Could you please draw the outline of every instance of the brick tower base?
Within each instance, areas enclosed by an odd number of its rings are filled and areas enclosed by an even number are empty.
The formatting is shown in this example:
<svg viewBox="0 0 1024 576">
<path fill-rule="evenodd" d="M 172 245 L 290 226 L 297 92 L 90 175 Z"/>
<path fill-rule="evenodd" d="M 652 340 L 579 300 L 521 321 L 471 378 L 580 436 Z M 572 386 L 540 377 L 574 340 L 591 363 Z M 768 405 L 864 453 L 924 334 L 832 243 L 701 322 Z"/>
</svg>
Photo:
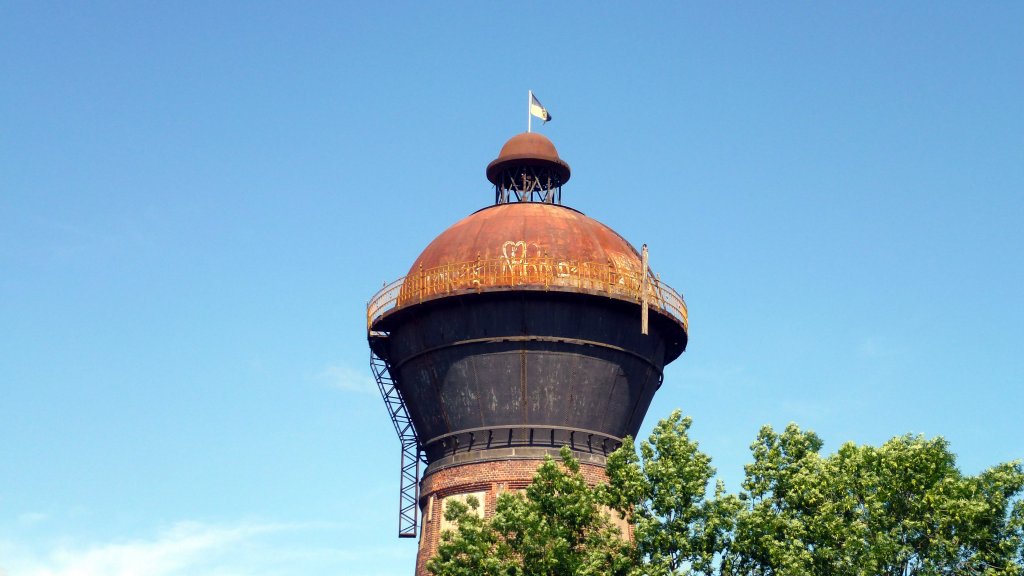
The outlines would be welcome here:
<svg viewBox="0 0 1024 576">
<path fill-rule="evenodd" d="M 425 564 L 437 551 L 442 531 L 456 528 L 443 519 L 443 512 L 446 499 L 457 499 L 464 501 L 469 494 L 475 496 L 481 504 L 481 510 L 488 517 L 494 514 L 498 495 L 505 491 L 525 489 L 531 482 L 546 453 L 559 461 L 557 450 L 529 448 L 515 450 L 516 454 L 508 458 L 462 463 L 438 461 L 430 466 L 421 481 L 420 502 L 422 523 L 416 565 L 416 576 L 430 576 Z M 607 481 L 604 456 L 574 452 L 574 457 L 579 458 L 581 472 L 587 483 L 593 486 Z M 629 526 L 625 525 L 619 527 L 629 533 Z"/>
</svg>

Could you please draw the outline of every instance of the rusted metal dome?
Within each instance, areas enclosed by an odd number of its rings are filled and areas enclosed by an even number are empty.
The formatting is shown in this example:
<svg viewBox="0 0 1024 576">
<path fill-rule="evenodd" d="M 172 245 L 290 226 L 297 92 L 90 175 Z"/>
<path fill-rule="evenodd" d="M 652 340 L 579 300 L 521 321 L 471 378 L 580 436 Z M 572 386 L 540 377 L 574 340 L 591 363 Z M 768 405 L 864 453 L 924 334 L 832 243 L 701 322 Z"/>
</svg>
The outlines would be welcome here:
<svg viewBox="0 0 1024 576">
<path fill-rule="evenodd" d="M 561 263 L 586 262 L 612 266 L 618 271 L 640 275 L 642 268 L 640 256 L 634 247 L 608 226 L 573 209 L 553 204 L 523 202 L 497 205 L 477 211 L 448 228 L 427 246 L 410 268 L 409 277 L 414 277 L 419 271 L 457 263 L 471 263 L 479 259 L 483 261 L 506 261 L 511 265 L 536 261 L 550 261 L 556 267 Z"/>
<path fill-rule="evenodd" d="M 560 158 L 554 145 L 549 139 L 539 133 L 527 132 L 512 137 L 504 144 L 497 158 L 488 165 L 486 171 L 487 178 L 492 184 L 501 185 L 502 174 L 510 168 L 537 168 L 550 170 L 558 176 L 560 186 L 569 180 L 571 172 L 569 165 Z"/>
<path fill-rule="evenodd" d="M 487 173 L 499 190 L 498 203 L 466 216 L 436 237 L 410 266 L 407 276 L 386 286 L 368 303 L 367 324 L 369 330 L 388 331 L 410 308 L 436 300 L 462 296 L 523 291 L 538 291 L 594 295 L 648 307 L 674 325 L 665 357 L 669 362 L 685 350 L 688 324 L 686 306 L 681 295 L 661 281 L 643 262 L 640 252 L 608 226 L 573 209 L 557 204 L 549 193 L 545 201 L 530 201 L 537 189 L 549 191 L 569 176 L 569 166 L 560 159 L 552 142 L 538 133 L 521 133 L 506 141 L 497 159 L 488 166 Z"/>
<path fill-rule="evenodd" d="M 517 202 L 496 205 L 477 211 L 448 228 L 432 241 L 414 262 L 405 278 L 383 288 L 368 306 L 368 326 L 386 329 L 390 322 L 376 323 L 385 317 L 430 301 L 459 296 L 522 291 L 554 292 L 595 295 L 636 304 L 647 301 L 651 311 L 674 324 L 674 337 L 668 339 L 666 359 L 670 362 L 685 349 L 688 325 L 686 306 L 682 296 L 659 279 L 649 268 L 645 271 L 640 254 L 631 244 L 608 226 L 573 209 L 553 204 L 530 202 Z"/>
</svg>

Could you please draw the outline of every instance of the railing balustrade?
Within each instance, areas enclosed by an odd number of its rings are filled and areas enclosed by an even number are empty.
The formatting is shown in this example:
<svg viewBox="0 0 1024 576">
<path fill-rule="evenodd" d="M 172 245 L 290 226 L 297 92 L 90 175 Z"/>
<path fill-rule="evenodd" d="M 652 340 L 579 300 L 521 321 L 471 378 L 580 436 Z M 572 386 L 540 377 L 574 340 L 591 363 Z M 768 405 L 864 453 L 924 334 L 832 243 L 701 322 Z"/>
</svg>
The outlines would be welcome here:
<svg viewBox="0 0 1024 576">
<path fill-rule="evenodd" d="M 367 307 L 367 329 L 371 329 L 374 321 L 399 308 L 448 295 L 498 289 L 530 288 L 603 294 L 614 298 L 641 303 L 643 286 L 641 272 L 617 267 L 611 262 L 582 262 L 561 260 L 551 257 L 521 257 L 492 259 L 453 263 L 416 271 L 410 275 L 387 284 L 372 297 Z M 659 310 L 673 317 L 688 329 L 687 310 L 683 296 L 653 275 L 648 275 L 647 300 L 650 308 Z"/>
</svg>

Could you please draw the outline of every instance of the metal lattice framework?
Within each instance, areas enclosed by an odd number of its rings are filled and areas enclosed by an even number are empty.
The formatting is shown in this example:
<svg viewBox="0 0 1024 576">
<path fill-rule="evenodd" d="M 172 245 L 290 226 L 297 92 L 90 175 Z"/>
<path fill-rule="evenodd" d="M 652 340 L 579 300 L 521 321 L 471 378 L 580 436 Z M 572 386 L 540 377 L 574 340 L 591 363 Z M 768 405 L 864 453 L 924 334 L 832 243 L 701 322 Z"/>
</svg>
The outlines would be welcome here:
<svg viewBox="0 0 1024 576">
<path fill-rule="evenodd" d="M 370 364 L 381 394 L 393 423 L 401 444 L 400 488 L 399 509 L 399 538 L 416 538 L 418 518 L 419 465 L 423 456 L 414 426 L 402 397 L 391 375 L 389 363 L 376 354 L 371 348 Z M 376 333 L 370 337 L 387 338 L 386 334 Z"/>
<path fill-rule="evenodd" d="M 561 181 L 558 175 L 550 169 L 516 165 L 501 172 L 495 187 L 495 204 L 514 202 L 540 202 L 552 204 L 561 204 Z"/>
</svg>

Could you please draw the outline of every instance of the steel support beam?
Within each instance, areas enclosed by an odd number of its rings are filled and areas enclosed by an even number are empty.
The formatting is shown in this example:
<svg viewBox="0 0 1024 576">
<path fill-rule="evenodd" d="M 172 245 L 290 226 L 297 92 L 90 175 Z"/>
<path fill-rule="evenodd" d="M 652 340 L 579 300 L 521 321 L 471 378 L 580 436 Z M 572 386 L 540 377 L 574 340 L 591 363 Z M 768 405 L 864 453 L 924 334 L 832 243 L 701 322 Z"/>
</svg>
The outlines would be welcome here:
<svg viewBox="0 0 1024 576">
<path fill-rule="evenodd" d="M 419 466 L 422 456 L 415 429 L 404 402 L 392 376 L 388 362 L 374 353 L 371 346 L 370 365 L 401 444 L 399 511 L 399 524 L 398 537 L 403 538 L 413 538 L 417 536 L 418 512 Z"/>
</svg>

